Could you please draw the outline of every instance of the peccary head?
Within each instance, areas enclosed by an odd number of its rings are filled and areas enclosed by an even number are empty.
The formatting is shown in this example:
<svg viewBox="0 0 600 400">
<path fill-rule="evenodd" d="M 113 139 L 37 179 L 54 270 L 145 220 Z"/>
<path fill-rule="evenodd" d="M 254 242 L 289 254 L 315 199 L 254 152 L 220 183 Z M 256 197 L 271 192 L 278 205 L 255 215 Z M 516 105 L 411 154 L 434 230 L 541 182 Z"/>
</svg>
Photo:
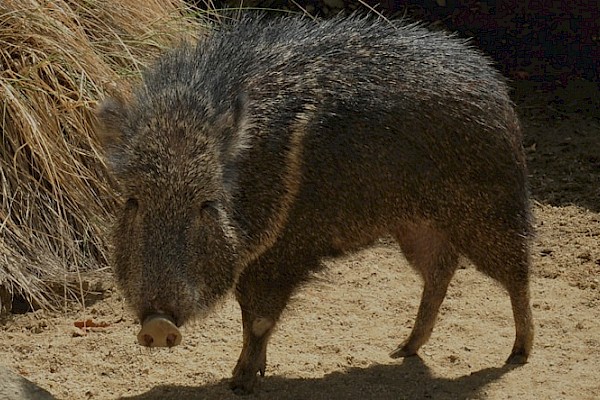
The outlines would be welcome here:
<svg viewBox="0 0 600 400">
<path fill-rule="evenodd" d="M 142 92 L 134 101 L 127 104 L 119 100 L 107 99 L 97 112 L 101 127 L 99 134 L 107 155 L 110 167 L 118 184 L 123 202 L 117 214 L 113 235 L 113 262 L 116 278 L 127 300 L 142 322 L 148 315 L 158 313 L 169 315 L 179 327 L 194 314 L 203 314 L 235 284 L 238 248 L 242 239 L 234 221 L 232 209 L 232 192 L 235 186 L 235 159 L 243 145 L 239 130 L 243 117 L 243 99 L 236 98 L 222 110 L 212 110 L 186 98 L 185 92 L 172 87 L 166 92 Z"/>
</svg>

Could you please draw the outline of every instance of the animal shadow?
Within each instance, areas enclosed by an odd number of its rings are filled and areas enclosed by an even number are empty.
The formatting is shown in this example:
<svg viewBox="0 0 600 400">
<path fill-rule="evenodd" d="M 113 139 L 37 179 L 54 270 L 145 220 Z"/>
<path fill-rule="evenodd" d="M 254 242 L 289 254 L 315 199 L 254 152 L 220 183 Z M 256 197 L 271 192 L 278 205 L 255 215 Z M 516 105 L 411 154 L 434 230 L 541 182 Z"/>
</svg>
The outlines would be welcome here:
<svg viewBox="0 0 600 400">
<path fill-rule="evenodd" d="M 487 368 L 455 379 L 440 378 L 433 375 L 430 370 L 419 357 L 412 357 L 403 360 L 402 364 L 375 365 L 364 368 L 354 367 L 344 371 L 331 373 L 321 378 L 290 378 L 274 376 L 264 378 L 255 394 L 245 397 L 249 399 L 302 399 L 329 400 L 344 399 L 387 400 L 412 399 L 461 400 L 485 398 L 484 390 L 487 385 L 499 379 L 505 374 L 516 367 L 511 365 Z M 189 399 L 226 400 L 241 399 L 242 397 L 234 395 L 228 388 L 228 379 L 216 383 L 197 387 L 165 385 L 156 387 L 143 394 L 125 398 L 135 400 L 157 400 L 162 399 L 185 400 Z"/>
</svg>

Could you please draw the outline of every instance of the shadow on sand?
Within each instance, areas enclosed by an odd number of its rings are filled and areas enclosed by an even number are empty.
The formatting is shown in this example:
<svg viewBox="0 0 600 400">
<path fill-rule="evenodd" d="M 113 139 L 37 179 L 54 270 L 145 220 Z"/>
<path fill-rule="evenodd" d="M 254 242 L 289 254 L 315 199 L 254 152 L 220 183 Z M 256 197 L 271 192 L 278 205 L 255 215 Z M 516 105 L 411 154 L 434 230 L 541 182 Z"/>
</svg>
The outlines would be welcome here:
<svg viewBox="0 0 600 400">
<path fill-rule="evenodd" d="M 420 399 L 453 400 L 485 398 L 485 387 L 516 367 L 510 365 L 494 368 L 487 368 L 456 379 L 448 379 L 435 377 L 419 357 L 414 357 L 403 360 L 402 364 L 376 365 L 365 368 L 350 368 L 342 372 L 335 372 L 320 378 L 302 379 L 273 376 L 264 378 L 256 394 L 248 397 L 237 397 L 229 391 L 227 379 L 217 383 L 198 387 L 180 386 L 158 386 L 143 394 L 125 398 L 138 400 L 187 399 L 205 399 L 209 400 L 250 398 L 271 399 L 358 399 L 375 400 Z"/>
</svg>

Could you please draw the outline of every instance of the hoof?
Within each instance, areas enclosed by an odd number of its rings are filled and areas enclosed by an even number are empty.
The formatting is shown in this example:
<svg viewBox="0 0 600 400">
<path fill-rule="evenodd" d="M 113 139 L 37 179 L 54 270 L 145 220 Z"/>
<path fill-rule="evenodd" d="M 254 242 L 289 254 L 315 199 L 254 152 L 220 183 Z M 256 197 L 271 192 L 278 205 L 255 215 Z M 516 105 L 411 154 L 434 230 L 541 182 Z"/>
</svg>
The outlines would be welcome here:
<svg viewBox="0 0 600 400">
<path fill-rule="evenodd" d="M 514 352 L 507 359 L 505 364 L 518 365 L 526 364 L 528 359 L 528 355 L 522 353 Z"/>
<path fill-rule="evenodd" d="M 232 379 L 230 383 L 230 389 L 237 395 L 248 395 L 254 393 L 259 384 L 260 380 L 258 375 L 259 373 L 261 378 L 265 376 L 266 360 L 259 362 L 258 370 L 252 367 L 246 365 L 243 369 L 242 364 L 238 364 L 234 370 Z"/>
<path fill-rule="evenodd" d="M 394 359 L 401 358 L 409 357 L 417 355 L 417 351 L 410 349 L 405 346 L 399 346 L 399 347 L 390 353 L 389 356 Z"/>
<path fill-rule="evenodd" d="M 253 377 L 234 377 L 230 384 L 230 388 L 235 395 L 246 396 L 254 393 L 256 386 L 257 388 L 258 378 L 256 375 Z"/>
</svg>

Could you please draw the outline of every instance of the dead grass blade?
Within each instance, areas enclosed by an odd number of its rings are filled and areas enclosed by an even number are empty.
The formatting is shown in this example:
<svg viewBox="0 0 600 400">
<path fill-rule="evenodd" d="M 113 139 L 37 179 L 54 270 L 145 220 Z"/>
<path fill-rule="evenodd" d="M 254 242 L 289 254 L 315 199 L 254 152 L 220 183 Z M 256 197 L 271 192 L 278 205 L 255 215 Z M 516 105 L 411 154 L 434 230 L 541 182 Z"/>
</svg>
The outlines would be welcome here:
<svg viewBox="0 0 600 400">
<path fill-rule="evenodd" d="M 5 0 L 0 3 L 0 129 L 2 144 L 0 151 L 0 283 L 5 294 L 21 294 L 33 304 L 46 308 L 57 308 L 63 298 L 81 297 L 83 288 L 81 274 L 106 268 L 107 262 L 106 232 L 116 200 L 95 138 L 93 110 L 98 99 L 118 86 L 120 92 L 139 76 L 140 71 L 165 48 L 177 41 L 193 39 L 201 30 L 200 19 L 182 0 L 106 0 L 100 1 L 72 0 L 46 1 L 24 0 Z"/>
</svg>

